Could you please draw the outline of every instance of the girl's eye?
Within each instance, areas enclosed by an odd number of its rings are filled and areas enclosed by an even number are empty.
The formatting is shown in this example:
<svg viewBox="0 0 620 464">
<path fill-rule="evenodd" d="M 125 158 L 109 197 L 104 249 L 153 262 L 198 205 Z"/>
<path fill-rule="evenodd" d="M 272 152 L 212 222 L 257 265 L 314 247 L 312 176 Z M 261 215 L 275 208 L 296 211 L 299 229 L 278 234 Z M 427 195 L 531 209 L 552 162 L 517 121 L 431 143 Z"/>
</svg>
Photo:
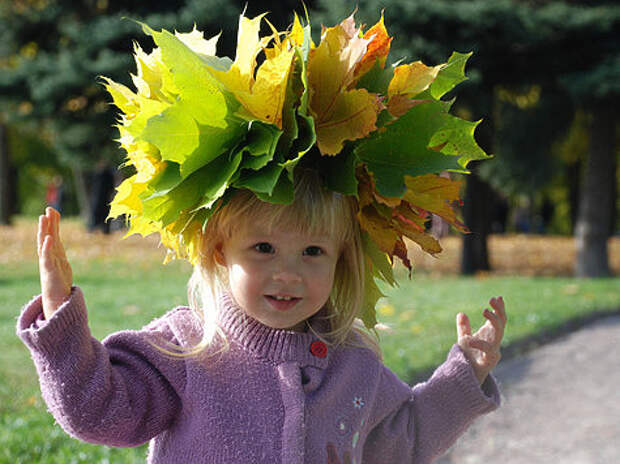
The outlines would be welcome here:
<svg viewBox="0 0 620 464">
<path fill-rule="evenodd" d="M 313 256 L 319 256 L 323 254 L 323 251 L 320 247 L 316 246 L 310 246 L 305 249 L 303 253 L 304 255 Z"/>
<path fill-rule="evenodd" d="M 266 242 L 263 242 L 259 243 L 254 246 L 255 250 L 259 252 L 260 253 L 265 253 L 270 254 L 268 253 L 273 253 L 274 249 L 273 249 L 272 245 Z"/>
</svg>

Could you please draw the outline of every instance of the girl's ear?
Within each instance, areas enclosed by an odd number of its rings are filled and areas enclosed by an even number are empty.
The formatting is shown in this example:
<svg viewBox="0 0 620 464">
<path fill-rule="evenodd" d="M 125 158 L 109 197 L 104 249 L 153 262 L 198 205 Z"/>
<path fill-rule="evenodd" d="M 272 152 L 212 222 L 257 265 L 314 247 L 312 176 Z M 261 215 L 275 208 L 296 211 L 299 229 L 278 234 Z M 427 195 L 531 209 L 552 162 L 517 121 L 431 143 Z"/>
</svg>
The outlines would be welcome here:
<svg viewBox="0 0 620 464">
<path fill-rule="evenodd" d="M 225 257 L 223 250 L 223 243 L 218 243 L 215 247 L 214 252 L 214 256 L 216 263 L 222 266 L 226 266 L 226 262 Z"/>
</svg>

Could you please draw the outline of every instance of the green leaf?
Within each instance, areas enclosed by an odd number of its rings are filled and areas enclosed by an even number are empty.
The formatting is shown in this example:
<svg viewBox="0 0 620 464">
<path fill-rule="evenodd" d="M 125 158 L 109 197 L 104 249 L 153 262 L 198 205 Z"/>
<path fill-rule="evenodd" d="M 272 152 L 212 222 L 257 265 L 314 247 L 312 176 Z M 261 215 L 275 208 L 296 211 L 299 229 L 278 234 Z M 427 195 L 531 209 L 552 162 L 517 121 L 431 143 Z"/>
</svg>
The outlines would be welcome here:
<svg viewBox="0 0 620 464">
<path fill-rule="evenodd" d="M 386 95 L 389 84 L 394 74 L 394 68 L 391 66 L 383 67 L 381 63 L 377 60 L 369 71 L 361 77 L 355 88 L 363 88 L 372 93 L 377 93 L 381 95 Z"/>
<path fill-rule="evenodd" d="M 274 125 L 252 120 L 247 136 L 247 143 L 246 148 L 248 152 L 254 156 L 261 156 L 267 154 L 273 158 L 278 142 L 283 132 Z"/>
<path fill-rule="evenodd" d="M 316 142 L 316 135 L 313 117 L 299 113 L 297 117 L 298 137 L 294 140 L 290 150 L 291 154 L 295 153 L 298 156 L 305 154 Z"/>
<path fill-rule="evenodd" d="M 227 127 L 224 121 L 229 112 L 228 106 L 231 102 L 230 97 L 224 94 L 217 79 L 213 77 L 204 61 L 180 40 L 176 36 L 165 30 L 158 33 L 143 23 L 143 30 L 150 35 L 161 50 L 162 60 L 172 73 L 174 84 L 177 88 L 185 104 L 185 108 L 197 122 L 214 126 Z"/>
<path fill-rule="evenodd" d="M 365 260 L 365 265 L 366 269 L 364 286 L 365 290 L 364 299 L 361 311 L 360 318 L 368 329 L 372 329 L 377 324 L 376 313 L 376 304 L 379 299 L 385 296 L 378 287 L 376 283 L 368 260 Z"/>
<path fill-rule="evenodd" d="M 231 179 L 237 170 L 242 160 L 242 154 L 239 152 L 233 155 L 225 154 L 217 158 L 200 170 L 202 172 L 201 181 L 203 184 L 203 192 L 201 200 L 197 208 L 210 207 L 222 196 L 230 184 Z"/>
<path fill-rule="evenodd" d="M 370 137 L 360 142 L 353 151 L 373 174 L 377 189 L 381 195 L 392 197 L 401 197 L 405 190 L 404 175 L 416 176 L 431 173 L 439 173 L 445 170 L 451 170 L 462 171 L 457 158 L 429 149 L 429 143 L 434 134 L 445 125 L 449 115 L 446 110 L 450 105 L 440 101 L 429 101 L 414 107 L 404 115 L 379 131 L 374 132 Z"/>
<path fill-rule="evenodd" d="M 140 110 L 135 117 L 126 123 L 125 127 L 128 132 L 136 138 L 140 138 L 147 125 L 151 118 L 164 112 L 170 105 L 166 103 L 146 98 L 138 94 L 137 98 L 140 104 Z"/>
<path fill-rule="evenodd" d="M 352 195 L 357 197 L 358 189 L 358 183 L 355 172 L 359 159 L 352 150 L 346 148 L 341 153 L 333 157 L 327 157 L 321 156 L 318 161 L 318 165 L 319 172 L 324 173 L 325 182 L 328 188 L 337 192 L 347 195 Z"/>
<path fill-rule="evenodd" d="M 271 195 L 259 192 L 255 192 L 256 196 L 261 200 L 267 202 L 281 204 L 291 204 L 294 198 L 294 190 L 293 183 L 285 170 L 280 175 Z"/>
<path fill-rule="evenodd" d="M 240 166 L 240 170 L 251 169 L 255 171 L 261 169 L 274 159 L 274 156 L 283 132 L 273 125 L 256 121 L 252 121 L 249 125 L 250 127 L 245 142 L 240 151 L 245 154 Z"/>
<path fill-rule="evenodd" d="M 159 196 L 165 195 L 181 183 L 183 180 L 180 173 L 180 167 L 178 163 L 172 162 L 167 162 L 164 170 L 160 173 L 149 183 L 148 188 L 154 192 L 149 198 Z"/>
<path fill-rule="evenodd" d="M 176 186 L 164 194 L 146 196 L 149 192 L 141 196 L 143 205 L 143 213 L 146 219 L 158 222 L 164 227 L 177 220 L 183 212 L 208 206 L 221 196 L 228 185 L 228 181 L 237 168 L 241 159 L 241 154 L 237 154 L 232 159 L 226 154 L 217 158 L 185 179 Z M 170 174 L 171 179 L 174 174 Z"/>
<path fill-rule="evenodd" d="M 430 146 L 434 146 L 446 145 L 441 149 L 441 153 L 448 155 L 459 155 L 458 162 L 465 169 L 470 161 L 492 158 L 482 150 L 475 140 L 474 135 L 475 129 L 481 121 L 472 122 L 449 115 L 445 123 L 441 129 L 434 134 L 429 143 Z"/>
<path fill-rule="evenodd" d="M 143 132 L 141 138 L 146 141 L 154 145 L 159 149 L 162 159 L 172 161 L 183 164 L 188 157 L 195 151 L 199 144 L 200 133 L 194 120 L 186 110 L 180 105 L 176 105 L 167 109 L 161 114 L 154 116 L 149 119 Z"/>
<path fill-rule="evenodd" d="M 466 63 L 473 52 L 465 54 L 457 52 L 453 52 L 445 66 L 440 71 L 430 87 L 430 93 L 435 99 L 439 99 L 457 85 L 467 79 L 464 72 Z"/>
<path fill-rule="evenodd" d="M 247 171 L 242 172 L 238 180 L 232 186 L 236 188 L 246 188 L 256 193 L 260 193 L 268 195 L 272 195 L 281 174 L 283 170 L 283 166 L 275 162 L 271 162 L 265 167 L 257 171 Z"/>
<path fill-rule="evenodd" d="M 241 140 L 245 131 L 245 125 L 232 122 L 228 122 L 228 126 L 225 128 L 202 125 L 198 125 L 199 137 L 198 147 L 190 154 L 189 154 L 181 166 L 181 173 L 183 177 L 186 177 L 198 169 L 207 164 L 224 153 L 229 151 L 234 144 Z"/>
<path fill-rule="evenodd" d="M 183 210 L 188 210 L 200 199 L 202 191 L 201 172 L 199 171 L 164 194 L 147 196 L 147 198 L 142 198 L 143 214 L 146 219 L 156 222 L 160 222 L 164 227 L 176 221 L 181 214 Z M 144 196 L 151 192 L 146 191 Z"/>
</svg>

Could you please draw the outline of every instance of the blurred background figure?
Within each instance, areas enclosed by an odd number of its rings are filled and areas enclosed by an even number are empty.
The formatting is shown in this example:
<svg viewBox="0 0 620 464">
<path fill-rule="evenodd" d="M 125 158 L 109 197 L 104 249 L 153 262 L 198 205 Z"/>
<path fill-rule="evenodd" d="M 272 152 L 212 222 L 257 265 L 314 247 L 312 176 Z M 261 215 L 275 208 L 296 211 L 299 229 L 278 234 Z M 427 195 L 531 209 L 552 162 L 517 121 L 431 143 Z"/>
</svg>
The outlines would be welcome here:
<svg viewBox="0 0 620 464">
<path fill-rule="evenodd" d="M 59 175 L 55 175 L 52 179 L 48 185 L 46 195 L 46 201 L 47 205 L 52 207 L 61 213 L 63 212 L 62 208 L 64 188 L 63 185 L 63 178 Z"/>
</svg>

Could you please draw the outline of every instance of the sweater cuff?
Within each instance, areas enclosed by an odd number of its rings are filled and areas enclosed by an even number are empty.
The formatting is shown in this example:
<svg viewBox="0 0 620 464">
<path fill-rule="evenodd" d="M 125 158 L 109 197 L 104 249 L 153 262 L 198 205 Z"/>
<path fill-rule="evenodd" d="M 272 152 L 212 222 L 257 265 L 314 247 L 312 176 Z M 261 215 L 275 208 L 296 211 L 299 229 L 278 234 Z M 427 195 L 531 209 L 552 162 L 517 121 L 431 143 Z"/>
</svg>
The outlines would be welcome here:
<svg viewBox="0 0 620 464">
<path fill-rule="evenodd" d="M 446 367 L 454 377 L 465 397 L 465 404 L 467 404 L 473 413 L 483 414 L 492 411 L 501 405 L 501 397 L 498 386 L 493 376 L 489 374 L 481 386 L 470 363 L 459 346 L 456 344 L 452 347 L 445 365 Z"/>
<path fill-rule="evenodd" d="M 20 339 L 33 351 L 37 352 L 52 353 L 57 352 L 59 346 L 63 346 L 69 333 L 74 336 L 83 331 L 89 332 L 87 314 L 83 293 L 78 287 L 72 286 L 69 299 L 57 309 L 49 320 L 44 319 L 42 304 L 42 296 L 38 295 L 24 306 L 18 318 L 16 332 Z"/>
</svg>

